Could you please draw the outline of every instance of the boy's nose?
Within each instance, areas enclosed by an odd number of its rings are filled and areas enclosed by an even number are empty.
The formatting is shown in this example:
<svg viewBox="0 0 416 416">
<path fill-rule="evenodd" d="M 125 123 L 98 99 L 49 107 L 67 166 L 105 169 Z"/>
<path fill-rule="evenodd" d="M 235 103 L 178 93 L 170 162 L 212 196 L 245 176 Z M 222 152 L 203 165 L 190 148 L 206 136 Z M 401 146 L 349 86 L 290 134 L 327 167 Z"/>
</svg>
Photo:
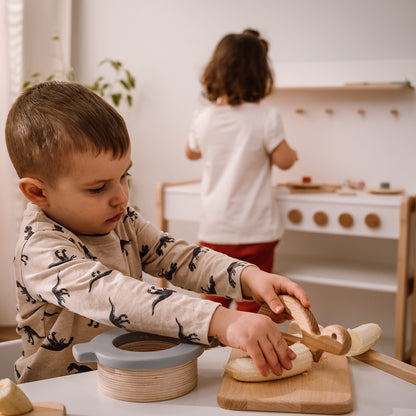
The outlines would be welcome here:
<svg viewBox="0 0 416 416">
<path fill-rule="evenodd" d="M 125 185 L 120 184 L 115 191 L 114 195 L 112 197 L 111 202 L 110 200 L 111 205 L 116 205 L 123 204 L 123 205 L 127 204 L 129 197 L 129 193 L 128 186 L 123 186 Z"/>
</svg>

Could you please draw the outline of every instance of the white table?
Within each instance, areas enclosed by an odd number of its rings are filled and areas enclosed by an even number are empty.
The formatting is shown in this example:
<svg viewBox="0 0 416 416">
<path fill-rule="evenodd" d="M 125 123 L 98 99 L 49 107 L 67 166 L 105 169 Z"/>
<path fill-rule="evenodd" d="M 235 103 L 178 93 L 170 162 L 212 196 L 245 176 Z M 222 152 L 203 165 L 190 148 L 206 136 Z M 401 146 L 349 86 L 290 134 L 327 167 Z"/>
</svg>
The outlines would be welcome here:
<svg viewBox="0 0 416 416">
<path fill-rule="evenodd" d="M 149 403 L 139 403 L 125 402 L 109 398 L 97 390 L 97 371 L 66 376 L 57 378 L 22 384 L 20 386 L 33 402 L 52 401 L 63 403 L 66 407 L 68 416 L 103 416 L 156 415 L 207 416 L 228 415 L 243 416 L 247 415 L 270 416 L 271 412 L 262 412 L 234 411 L 221 408 L 217 403 L 217 395 L 223 375 L 223 366 L 227 361 L 230 354 L 230 348 L 224 347 L 205 351 L 198 359 L 198 385 L 193 391 L 186 395 L 176 399 L 166 401 Z M 416 385 L 390 375 L 355 359 L 350 359 L 350 369 L 353 387 L 354 409 L 349 415 L 410 416 L 416 415 Z"/>
</svg>

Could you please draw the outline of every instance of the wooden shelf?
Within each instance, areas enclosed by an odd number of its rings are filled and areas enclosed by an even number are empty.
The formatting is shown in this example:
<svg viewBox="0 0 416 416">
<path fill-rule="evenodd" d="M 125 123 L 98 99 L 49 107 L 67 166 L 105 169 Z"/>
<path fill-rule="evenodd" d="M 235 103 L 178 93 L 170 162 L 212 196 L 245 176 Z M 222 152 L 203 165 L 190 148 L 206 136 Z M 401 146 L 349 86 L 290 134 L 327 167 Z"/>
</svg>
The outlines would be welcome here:
<svg viewBox="0 0 416 416">
<path fill-rule="evenodd" d="M 343 85 L 330 85 L 326 86 L 322 85 L 312 86 L 276 86 L 274 89 L 277 91 L 309 91 L 313 92 L 324 91 L 355 91 L 359 92 L 366 91 L 413 91 L 414 89 L 413 85 L 408 81 L 401 82 L 392 82 L 374 83 L 370 82 L 354 83 L 346 83 Z"/>
<path fill-rule="evenodd" d="M 275 260 L 279 266 L 279 273 L 283 274 L 300 283 L 303 282 L 356 289 L 392 293 L 396 293 L 397 288 L 396 271 L 395 266 L 354 262 L 344 259 L 320 258 L 285 254 Z"/>
</svg>

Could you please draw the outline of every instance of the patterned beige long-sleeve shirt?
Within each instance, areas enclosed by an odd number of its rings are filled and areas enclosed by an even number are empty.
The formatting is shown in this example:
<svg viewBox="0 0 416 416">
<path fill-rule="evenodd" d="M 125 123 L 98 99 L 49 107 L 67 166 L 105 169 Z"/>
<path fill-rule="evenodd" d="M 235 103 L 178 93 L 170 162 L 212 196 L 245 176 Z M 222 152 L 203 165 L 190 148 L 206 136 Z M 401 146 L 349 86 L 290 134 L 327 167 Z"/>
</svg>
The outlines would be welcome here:
<svg viewBox="0 0 416 416">
<path fill-rule="evenodd" d="M 209 345 L 208 330 L 211 318 L 219 304 L 181 293 L 169 288 L 162 289 L 142 281 L 142 272 L 166 279 L 176 286 L 201 293 L 215 293 L 242 301 L 240 273 L 247 264 L 199 246 L 190 244 L 160 231 L 129 206 L 113 232 L 100 236 L 77 235 L 47 217 L 39 207 L 29 203 L 24 215 L 14 259 L 18 302 L 17 324 L 23 343 L 23 356 L 17 360 L 15 367 L 17 382 L 25 382 L 69 374 L 94 368 L 93 364 L 78 364 L 72 354 L 72 345 L 87 342 L 102 332 L 117 327 L 185 339 Z"/>
</svg>

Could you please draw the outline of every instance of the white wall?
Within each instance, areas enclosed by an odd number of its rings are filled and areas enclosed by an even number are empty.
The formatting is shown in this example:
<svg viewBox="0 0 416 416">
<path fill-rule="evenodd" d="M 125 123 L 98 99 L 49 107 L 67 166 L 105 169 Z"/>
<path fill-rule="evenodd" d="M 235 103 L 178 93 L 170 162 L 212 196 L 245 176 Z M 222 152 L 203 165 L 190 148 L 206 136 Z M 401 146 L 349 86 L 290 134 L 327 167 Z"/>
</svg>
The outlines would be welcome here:
<svg viewBox="0 0 416 416">
<path fill-rule="evenodd" d="M 249 27 L 258 28 L 270 42 L 270 54 L 273 64 L 347 61 L 359 64 L 378 60 L 399 61 L 416 59 L 414 16 L 416 12 L 416 2 L 411 0 L 120 0 L 25 0 L 25 77 L 34 71 L 53 72 L 56 54 L 49 39 L 58 31 L 64 38 L 65 53 L 68 60 L 72 52 L 72 63 L 81 82 L 88 82 L 96 78 L 98 71 L 97 64 L 105 57 L 119 59 L 136 75 L 138 87 L 133 108 L 120 110 L 126 118 L 133 143 L 134 183 L 133 202 L 139 205 L 144 215 L 151 220 L 155 219 L 155 186 L 158 181 L 172 181 L 200 177 L 201 163 L 186 161 L 183 151 L 192 114 L 199 103 L 200 86 L 198 79 L 217 42 L 225 34 Z M 311 175 L 315 180 L 338 181 L 348 178 L 375 184 L 385 179 L 410 190 L 415 189 L 416 119 L 415 95 L 357 94 L 337 95 L 333 93 L 303 94 L 282 94 L 272 102 L 282 110 L 288 139 L 297 148 L 300 158 L 298 165 L 289 173 L 275 172 L 276 181 L 298 179 L 304 175 Z M 367 109 L 366 117 L 357 116 L 357 104 Z M 399 117 L 392 117 L 389 112 L 392 106 L 399 108 Z M 302 117 L 293 111 L 300 106 L 307 111 Z M 328 106 L 335 110 L 330 118 L 323 112 Z M 12 299 L 6 293 L 5 285 L 0 283 L 4 299 Z M 414 70 L 410 75 L 404 72 L 416 84 Z M 2 218 L 9 217 L 3 207 Z M 3 125 L 5 110 L 0 114 Z M 379 68 L 374 71 L 375 76 L 380 73 Z M 72 28 L 67 25 L 72 18 Z M 72 41 L 72 51 L 67 49 Z M 72 2 L 72 17 L 69 8 Z"/>
<path fill-rule="evenodd" d="M 416 58 L 416 29 L 413 18 L 416 14 L 416 2 L 409 0 L 215 0 L 209 1 L 195 0 L 73 0 L 73 63 L 81 80 L 88 81 L 96 76 L 98 63 L 104 56 L 122 60 L 137 76 L 138 88 L 133 109 L 123 110 L 133 141 L 135 200 L 147 218 L 155 220 L 154 188 L 158 181 L 172 181 L 200 177 L 201 163 L 186 161 L 183 151 L 193 110 L 198 104 L 200 88 L 198 78 L 216 43 L 224 34 L 250 27 L 258 28 L 271 43 L 270 55 L 274 64 L 292 62 L 399 60 Z M 276 180 L 297 179 L 307 174 L 319 180 L 338 181 L 345 179 L 364 180 L 376 185 L 384 179 L 407 187 L 412 186 L 415 169 L 412 155 L 416 153 L 415 103 L 414 95 L 392 99 L 401 112 L 398 118 L 389 114 L 391 97 L 370 96 L 302 95 L 282 95 L 277 102 L 282 111 L 289 141 L 296 145 L 301 159 L 296 169 L 288 174 L 276 175 Z M 368 114 L 364 118 L 357 115 L 357 103 L 362 100 Z M 307 111 L 303 117 L 294 116 L 294 110 L 303 105 Z M 336 109 L 331 119 L 323 112 L 328 104 Z"/>
</svg>

